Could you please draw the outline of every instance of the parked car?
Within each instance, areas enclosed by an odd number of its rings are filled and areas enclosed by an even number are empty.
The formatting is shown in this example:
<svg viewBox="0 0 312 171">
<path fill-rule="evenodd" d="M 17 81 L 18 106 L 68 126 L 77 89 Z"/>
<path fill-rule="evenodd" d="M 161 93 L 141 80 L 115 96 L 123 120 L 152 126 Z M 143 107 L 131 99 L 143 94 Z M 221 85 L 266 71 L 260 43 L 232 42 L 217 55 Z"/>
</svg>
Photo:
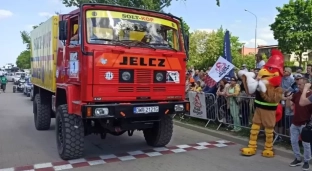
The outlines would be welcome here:
<svg viewBox="0 0 312 171">
<path fill-rule="evenodd" d="M 9 82 L 13 82 L 14 73 L 8 73 L 7 72 L 6 77 L 8 81 Z"/>
<path fill-rule="evenodd" d="M 32 89 L 32 84 L 30 80 L 30 78 L 26 78 L 25 80 L 23 94 L 24 92 L 24 96 L 25 95 L 28 97 L 30 97 L 31 87 Z"/>
<path fill-rule="evenodd" d="M 23 75 L 25 78 L 26 74 L 25 72 L 16 72 L 13 78 L 12 79 L 15 85 L 17 85 L 17 82 Z"/>
</svg>

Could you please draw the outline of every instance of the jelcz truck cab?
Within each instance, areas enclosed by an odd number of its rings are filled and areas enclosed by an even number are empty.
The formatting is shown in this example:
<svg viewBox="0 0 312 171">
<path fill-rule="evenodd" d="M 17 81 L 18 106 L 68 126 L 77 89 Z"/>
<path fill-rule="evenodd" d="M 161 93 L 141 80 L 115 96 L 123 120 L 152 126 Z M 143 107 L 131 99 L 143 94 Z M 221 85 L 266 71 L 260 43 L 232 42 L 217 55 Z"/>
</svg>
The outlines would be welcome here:
<svg viewBox="0 0 312 171">
<path fill-rule="evenodd" d="M 46 130 L 50 128 L 51 118 L 56 118 L 56 136 L 59 155 L 63 159 L 74 159 L 82 157 L 84 146 L 84 136 L 91 134 L 98 134 L 104 139 L 107 133 L 117 136 L 127 133 L 130 137 L 135 130 L 142 131 L 148 145 L 156 147 L 165 146 L 170 142 L 173 130 L 173 114 L 183 113 L 189 110 L 189 104 L 185 99 L 185 79 L 188 43 L 188 37 L 184 35 L 180 19 L 172 15 L 158 12 L 119 6 L 96 4 L 83 4 L 80 8 L 66 15 L 54 16 L 51 20 L 52 32 L 49 37 L 43 33 L 42 38 L 48 42 L 43 45 L 43 50 L 50 46 L 50 55 L 42 55 L 49 50 L 38 51 L 38 45 L 33 44 L 35 52 L 33 56 L 32 68 L 34 72 L 34 109 L 35 125 L 38 130 Z M 36 41 L 35 36 L 39 34 L 34 31 L 32 40 Z M 37 28 L 48 27 L 45 23 Z"/>
</svg>

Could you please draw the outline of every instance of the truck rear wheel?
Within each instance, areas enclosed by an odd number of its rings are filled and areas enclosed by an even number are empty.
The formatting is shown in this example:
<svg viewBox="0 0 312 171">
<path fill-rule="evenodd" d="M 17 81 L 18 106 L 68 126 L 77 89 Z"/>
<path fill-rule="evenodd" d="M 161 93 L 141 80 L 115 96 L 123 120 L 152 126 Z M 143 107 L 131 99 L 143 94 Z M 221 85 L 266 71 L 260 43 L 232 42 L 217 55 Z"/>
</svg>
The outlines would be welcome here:
<svg viewBox="0 0 312 171">
<path fill-rule="evenodd" d="M 173 121 L 171 116 L 169 115 L 167 115 L 162 118 L 161 119 L 159 123 L 155 124 L 153 128 L 151 128 L 143 130 L 143 133 L 147 144 L 154 147 L 159 147 L 167 145 L 170 141 L 172 136 L 173 130 Z"/>
<path fill-rule="evenodd" d="M 68 160 L 80 158 L 83 156 L 84 148 L 84 126 L 81 117 L 73 114 L 68 114 L 67 105 L 65 104 L 66 105 L 61 105 L 57 108 L 56 117 L 56 131 L 57 145 L 59 156 L 64 160 Z"/>
<path fill-rule="evenodd" d="M 36 94 L 35 96 L 34 107 L 34 118 L 35 126 L 37 130 L 48 130 L 50 129 L 51 121 L 51 110 L 49 105 L 42 103 L 41 99 L 40 94 Z"/>
</svg>

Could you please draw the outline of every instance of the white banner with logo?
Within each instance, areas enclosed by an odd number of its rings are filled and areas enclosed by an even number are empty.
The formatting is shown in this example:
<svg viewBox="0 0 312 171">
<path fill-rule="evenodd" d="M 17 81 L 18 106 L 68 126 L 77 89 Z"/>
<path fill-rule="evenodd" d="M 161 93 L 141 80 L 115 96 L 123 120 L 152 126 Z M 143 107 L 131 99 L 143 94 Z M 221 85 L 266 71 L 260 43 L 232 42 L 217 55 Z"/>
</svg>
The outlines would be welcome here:
<svg viewBox="0 0 312 171">
<path fill-rule="evenodd" d="M 234 67 L 235 66 L 224 58 L 223 57 L 219 57 L 215 64 L 214 64 L 212 68 L 209 72 L 208 74 L 214 81 L 218 82 L 231 71 Z"/>
<path fill-rule="evenodd" d="M 199 93 L 191 91 L 188 92 L 190 104 L 190 116 L 193 117 L 204 119 L 207 119 L 207 112 L 206 107 L 205 94 L 203 93 Z"/>
</svg>

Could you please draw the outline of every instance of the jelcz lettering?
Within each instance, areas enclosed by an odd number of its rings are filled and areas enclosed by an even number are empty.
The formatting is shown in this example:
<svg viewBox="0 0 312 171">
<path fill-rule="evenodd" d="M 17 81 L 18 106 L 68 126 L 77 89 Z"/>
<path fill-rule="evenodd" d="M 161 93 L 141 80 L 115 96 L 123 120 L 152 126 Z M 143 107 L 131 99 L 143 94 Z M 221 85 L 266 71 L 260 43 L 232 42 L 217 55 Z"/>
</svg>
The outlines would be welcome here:
<svg viewBox="0 0 312 171">
<path fill-rule="evenodd" d="M 162 67 L 166 67 L 165 64 L 165 59 L 153 58 L 148 58 L 148 59 L 141 57 L 129 57 L 125 56 L 121 59 L 123 60 L 118 64 L 123 65 L 140 66 L 147 66 Z"/>
</svg>

